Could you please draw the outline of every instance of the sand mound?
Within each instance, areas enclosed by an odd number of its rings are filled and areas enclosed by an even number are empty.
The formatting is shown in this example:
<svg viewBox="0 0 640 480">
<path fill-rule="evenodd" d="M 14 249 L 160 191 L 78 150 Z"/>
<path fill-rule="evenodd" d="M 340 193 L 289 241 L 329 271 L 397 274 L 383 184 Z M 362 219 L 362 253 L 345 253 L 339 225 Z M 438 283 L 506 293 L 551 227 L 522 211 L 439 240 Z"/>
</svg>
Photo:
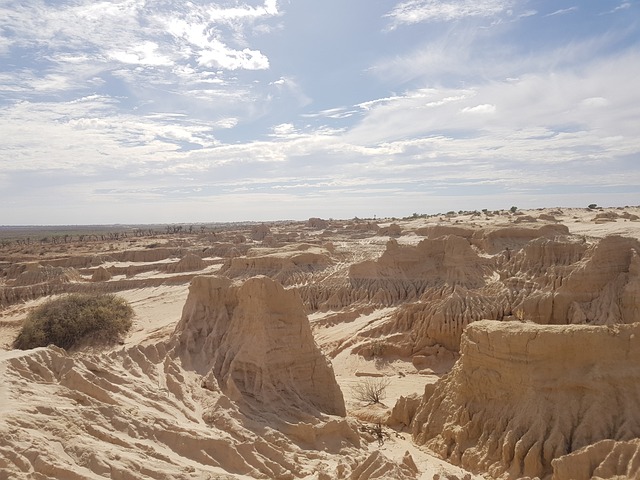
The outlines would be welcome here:
<svg viewBox="0 0 640 480">
<path fill-rule="evenodd" d="M 74 268 L 56 267 L 48 265 L 30 264 L 25 271 L 18 275 L 13 284 L 15 286 L 29 286 L 43 283 L 58 284 L 67 283 L 80 280 L 80 275 Z"/>
<path fill-rule="evenodd" d="M 259 225 L 252 226 L 251 233 L 251 237 L 253 240 L 260 241 L 265 239 L 271 232 L 270 226 L 263 224 Z"/>
<path fill-rule="evenodd" d="M 514 322 L 481 321 L 468 326 L 461 347 L 461 357 L 451 373 L 438 382 L 432 395 L 424 398 L 412 422 L 414 441 L 425 444 L 444 458 L 469 470 L 487 472 L 493 477 L 514 478 L 525 476 L 545 477 L 552 473 L 551 461 L 601 440 L 632 440 L 640 435 L 640 425 L 637 407 L 640 397 L 640 324 L 614 326 L 544 326 Z"/>
<path fill-rule="evenodd" d="M 379 235 L 383 236 L 398 237 L 402 235 L 402 228 L 397 224 L 393 223 L 388 226 L 383 227 L 382 226 L 378 232 Z"/>
<path fill-rule="evenodd" d="M 383 454 L 378 451 L 373 451 L 366 460 L 359 465 L 354 470 L 349 477 L 349 480 L 363 480 L 384 479 L 407 480 L 416 478 L 419 472 L 409 452 L 406 453 L 402 463 L 398 464 L 394 464 L 390 463 Z"/>
<path fill-rule="evenodd" d="M 273 409 L 284 417 L 316 411 L 336 415 L 345 415 L 344 401 L 330 364 L 315 344 L 302 302 L 294 291 L 286 290 L 279 284 L 266 277 L 254 277 L 239 285 L 221 277 L 196 277 L 192 282 L 181 320 L 176 329 L 177 350 L 185 366 L 205 375 L 205 383 L 214 381 L 220 384 L 224 392 L 233 398 L 263 411 Z M 286 411 L 277 410 L 286 405 Z"/>
<path fill-rule="evenodd" d="M 101 477 L 139 479 L 184 479 L 235 478 L 240 474 L 250 478 L 300 478 L 308 475 L 313 465 L 337 477 L 330 465 L 331 454 L 322 451 L 322 444 L 334 449 L 336 455 L 348 452 L 355 466 L 365 457 L 339 427 L 330 424 L 306 425 L 312 442 L 305 445 L 299 439 L 288 437 L 264 424 L 248 421 L 240 414 L 231 401 L 218 390 L 201 388 L 199 376 L 181 370 L 180 365 L 166 356 L 161 345 L 98 356 L 69 356 L 63 351 L 53 347 L 11 354 L 0 360 L 3 378 L 0 430 L 3 440 L 0 450 L 0 478 L 58 478 L 81 479 Z"/>
<path fill-rule="evenodd" d="M 329 227 L 329 223 L 328 221 L 321 218 L 315 217 L 311 217 L 313 218 L 309 218 L 307 222 L 307 226 L 312 229 L 319 230 L 323 230 Z"/>
<path fill-rule="evenodd" d="M 192 253 L 188 253 L 180 259 L 177 263 L 173 264 L 169 264 L 167 267 L 167 271 L 171 273 L 177 273 L 203 270 L 207 265 L 205 261 L 199 256 Z"/>
<path fill-rule="evenodd" d="M 96 282 L 101 282 L 110 280 L 112 277 L 108 270 L 101 266 L 96 269 L 92 275 L 91 280 L 91 281 Z"/>
<path fill-rule="evenodd" d="M 480 290 L 468 289 L 462 286 L 434 288 L 427 290 L 418 301 L 399 307 L 390 320 L 378 329 L 383 334 L 396 334 L 396 344 L 401 338 L 405 338 L 407 355 L 432 355 L 431 348 L 436 345 L 441 345 L 452 351 L 458 352 L 462 333 L 468 324 L 483 319 L 503 320 L 510 311 L 508 292 L 502 285 L 495 284 Z M 398 337 L 398 332 L 405 332 L 405 337 Z"/>
</svg>

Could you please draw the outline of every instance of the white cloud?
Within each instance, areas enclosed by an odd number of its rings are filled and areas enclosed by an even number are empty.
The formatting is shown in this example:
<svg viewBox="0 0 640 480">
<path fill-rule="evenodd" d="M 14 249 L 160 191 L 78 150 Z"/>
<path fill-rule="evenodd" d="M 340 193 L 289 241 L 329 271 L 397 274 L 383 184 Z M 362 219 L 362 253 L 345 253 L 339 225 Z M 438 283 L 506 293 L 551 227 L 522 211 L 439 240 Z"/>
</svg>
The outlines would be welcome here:
<svg viewBox="0 0 640 480">
<path fill-rule="evenodd" d="M 262 6 L 258 7 L 247 6 L 227 8 L 220 8 L 216 6 L 212 6 L 206 9 L 208 16 L 211 21 L 234 21 L 246 19 L 253 19 L 268 16 L 275 16 L 279 13 L 277 5 L 277 0 L 266 0 Z"/>
<path fill-rule="evenodd" d="M 293 124 L 289 123 L 284 123 L 286 124 L 280 124 L 273 127 L 273 132 L 275 136 L 282 137 L 290 136 L 291 134 L 295 133 L 295 129 Z"/>
<path fill-rule="evenodd" d="M 278 15 L 277 3 L 272 0 L 267 0 L 262 7 L 237 7 L 227 8 L 189 4 L 189 8 L 184 10 L 177 4 L 164 3 L 161 7 L 143 0 L 132 0 L 118 3 L 83 0 L 73 5 L 51 5 L 42 1 L 35 0 L 27 5 L 15 2 L 0 7 L 0 15 L 6 27 L 14 32 L 13 37 L 2 37 L 0 51 L 6 51 L 15 45 L 44 48 L 53 51 L 67 52 L 71 49 L 77 52 L 51 56 L 57 61 L 66 62 L 95 61 L 96 57 L 114 60 L 133 65 L 166 66 L 178 61 L 187 62 L 194 60 L 202 66 L 233 70 L 242 69 L 266 69 L 269 64 L 267 57 L 258 50 L 247 45 L 244 36 L 237 32 L 259 20 L 264 20 Z M 217 26 L 231 26 L 234 33 L 226 36 Z M 167 41 L 167 30 L 176 38 L 177 42 Z M 89 56 L 83 53 L 88 47 L 97 50 Z M 239 42 L 238 48 L 229 44 L 233 41 Z"/>
<path fill-rule="evenodd" d="M 528 10 L 518 15 L 518 18 L 524 18 L 537 15 L 538 13 L 538 11 L 534 10 Z"/>
<path fill-rule="evenodd" d="M 487 158 L 494 162 L 506 161 L 534 166 L 538 161 L 557 164 L 587 160 L 608 161 L 617 155 L 640 155 L 640 143 L 633 131 L 640 128 L 640 116 L 637 111 L 640 100 L 640 93 L 632 87 L 633 79 L 640 75 L 640 58 L 635 51 L 609 59 L 595 59 L 577 72 L 573 68 L 547 73 L 531 73 L 507 80 L 490 82 L 463 89 L 423 89 L 369 103 L 361 123 L 343 137 L 350 144 L 371 145 L 370 154 L 387 154 L 390 149 L 400 150 L 404 159 L 410 153 L 426 160 L 434 154 L 439 158 L 458 159 Z M 385 151 L 375 152 L 382 144 Z"/>
<path fill-rule="evenodd" d="M 460 110 L 464 113 L 481 114 L 488 114 L 495 113 L 496 109 L 496 106 L 491 104 L 483 104 L 470 107 L 465 107 Z"/>
<path fill-rule="evenodd" d="M 259 51 L 255 50 L 245 49 L 241 51 L 230 49 L 220 41 L 213 40 L 207 49 L 203 49 L 200 53 L 197 61 L 199 65 L 209 67 L 216 67 L 231 70 L 243 69 L 252 70 L 261 70 L 270 68 L 268 58 Z"/>
<path fill-rule="evenodd" d="M 336 108 L 326 109 L 318 112 L 312 113 L 306 113 L 301 115 L 302 117 L 307 118 L 322 118 L 339 119 L 343 119 L 352 117 L 358 113 L 358 110 L 354 108 L 338 107 Z M 365 103 L 359 107 L 366 109 Z"/>
<path fill-rule="evenodd" d="M 606 98 L 600 97 L 591 97 L 583 100 L 582 100 L 581 104 L 582 106 L 591 107 L 605 107 L 609 105 L 610 105 L 610 103 Z"/>
<path fill-rule="evenodd" d="M 392 21 L 392 28 L 405 24 L 412 24 L 431 21 L 449 21 L 467 17 L 491 17 L 509 11 L 514 1 L 509 0 L 465 0 L 453 1 L 431 0 L 410 0 L 399 4 L 387 15 Z"/>
<path fill-rule="evenodd" d="M 166 30 L 177 39 L 180 46 L 180 55 L 186 58 L 195 57 L 199 66 L 213 67 L 231 70 L 244 69 L 252 70 L 267 69 L 269 65 L 268 58 L 259 51 L 246 48 L 239 50 L 228 47 L 220 38 L 205 19 L 190 22 L 186 19 L 174 18 L 165 18 Z"/>
<path fill-rule="evenodd" d="M 379 79 L 401 83 L 416 82 L 423 82 L 429 85 L 434 79 L 453 78 L 461 82 L 479 78 L 500 81 L 505 78 L 516 78 L 526 73 L 540 71 L 550 71 L 587 64 L 597 58 L 623 40 L 626 32 L 618 31 L 590 37 L 581 41 L 566 42 L 547 50 L 533 52 L 526 54 L 515 50 L 507 43 L 498 38 L 487 40 L 487 35 L 474 28 L 463 28 L 454 35 L 444 35 L 408 50 L 403 54 L 379 60 L 369 71 Z"/>
<path fill-rule="evenodd" d="M 297 105 L 301 107 L 308 105 L 312 102 L 312 99 L 307 96 L 294 77 L 287 76 L 283 76 L 268 85 L 275 87 L 280 94 L 285 93 L 296 101 Z"/>
<path fill-rule="evenodd" d="M 213 124 L 216 128 L 227 129 L 231 129 L 238 125 L 239 122 L 237 118 L 225 118 L 214 122 L 215 123 Z"/>
<path fill-rule="evenodd" d="M 152 115 L 145 117 L 119 113 L 117 109 L 117 100 L 103 96 L 93 95 L 63 103 L 34 103 L 25 101 L 0 109 L 0 128 L 5 134 L 0 150 L 9 160 L 0 165 L 0 170 L 11 171 L 53 169 L 80 171 L 99 167 L 108 157 L 111 166 L 122 165 L 135 165 L 151 160 L 164 162 L 176 158 L 173 152 L 179 152 L 188 144 L 202 148 L 209 148 L 219 144 L 212 134 L 212 125 L 196 122 L 188 118 L 172 115 Z M 30 160 L 26 162 L 21 161 L 23 151 L 30 151 Z"/>
<path fill-rule="evenodd" d="M 629 2 L 623 2 L 618 6 L 606 13 L 615 13 L 622 10 L 625 10 L 631 7 L 631 3 Z"/>
<path fill-rule="evenodd" d="M 168 66 L 173 64 L 172 60 L 166 56 L 159 53 L 158 50 L 158 44 L 151 41 L 146 41 L 139 45 L 135 46 L 127 51 L 114 51 L 107 53 L 107 56 L 121 62 L 130 64 L 154 66 Z"/>
<path fill-rule="evenodd" d="M 560 9 L 546 15 L 545 16 L 545 17 L 549 17 L 553 16 L 562 15 L 573 12 L 578 10 L 578 6 L 574 6 L 569 8 L 564 9 Z"/>
</svg>

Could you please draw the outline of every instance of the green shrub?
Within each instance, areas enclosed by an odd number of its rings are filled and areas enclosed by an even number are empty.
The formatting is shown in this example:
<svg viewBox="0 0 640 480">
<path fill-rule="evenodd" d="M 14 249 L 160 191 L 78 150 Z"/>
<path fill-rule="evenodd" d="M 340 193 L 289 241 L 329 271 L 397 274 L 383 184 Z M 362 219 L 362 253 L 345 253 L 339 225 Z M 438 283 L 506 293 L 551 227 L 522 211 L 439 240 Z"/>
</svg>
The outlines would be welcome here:
<svg viewBox="0 0 640 480">
<path fill-rule="evenodd" d="M 113 344 L 132 327 L 133 310 L 125 300 L 114 295 L 100 294 L 96 295 L 72 294 L 48 301 L 29 313 L 13 345 L 15 349 L 29 349 L 53 344 L 64 349 L 68 349 L 78 345 L 82 342 L 87 342 L 103 344 Z"/>
</svg>

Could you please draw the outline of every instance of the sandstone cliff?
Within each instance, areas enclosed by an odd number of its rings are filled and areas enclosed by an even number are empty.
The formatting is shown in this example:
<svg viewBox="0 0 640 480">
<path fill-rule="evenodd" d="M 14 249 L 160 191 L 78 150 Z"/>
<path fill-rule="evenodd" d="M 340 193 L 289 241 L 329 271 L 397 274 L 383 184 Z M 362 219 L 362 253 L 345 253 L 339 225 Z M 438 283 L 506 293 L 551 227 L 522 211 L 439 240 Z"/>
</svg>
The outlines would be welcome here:
<svg viewBox="0 0 640 480">
<path fill-rule="evenodd" d="M 640 436 L 640 423 L 637 408 L 640 397 L 640 324 L 608 326 L 545 326 L 515 322 L 479 321 L 468 326 L 461 345 L 461 357 L 452 371 L 436 384 L 433 394 L 424 398 L 412 421 L 413 437 L 417 443 L 426 445 L 444 458 L 465 468 L 500 478 L 550 477 L 553 460 L 605 439 L 629 441 Z"/>
<path fill-rule="evenodd" d="M 491 256 L 481 254 L 463 237 L 448 235 L 423 240 L 417 245 L 399 245 L 394 241 L 389 242 L 385 251 L 378 259 L 352 265 L 350 272 L 351 288 L 341 293 L 342 301 L 368 302 L 382 306 L 400 304 L 389 321 L 368 332 L 368 336 L 395 335 L 409 355 L 422 354 L 425 347 L 440 344 L 454 351 L 458 351 L 461 333 L 467 325 L 481 319 L 503 320 L 520 319 L 542 324 L 623 324 L 636 322 L 640 314 L 640 242 L 632 238 L 610 236 L 590 245 L 581 239 L 562 236 L 551 239 L 546 236 L 563 230 L 545 229 L 541 237 L 529 239 L 538 229 L 491 230 L 491 236 L 479 230 L 472 234 L 479 238 L 502 239 L 509 239 L 510 249 Z M 518 246 L 514 239 L 527 241 Z M 449 232 L 443 228 L 432 231 Z"/>
<path fill-rule="evenodd" d="M 485 283 L 485 275 L 489 273 L 487 260 L 476 253 L 466 239 L 452 235 L 443 237 L 422 240 L 417 246 L 401 245 L 395 240 L 390 240 L 384 253 L 375 261 L 367 261 L 352 265 L 349 272 L 349 277 L 352 288 L 362 292 L 375 302 L 389 305 L 403 301 L 417 299 L 430 287 L 463 285 L 472 288 L 478 288 Z"/>
</svg>

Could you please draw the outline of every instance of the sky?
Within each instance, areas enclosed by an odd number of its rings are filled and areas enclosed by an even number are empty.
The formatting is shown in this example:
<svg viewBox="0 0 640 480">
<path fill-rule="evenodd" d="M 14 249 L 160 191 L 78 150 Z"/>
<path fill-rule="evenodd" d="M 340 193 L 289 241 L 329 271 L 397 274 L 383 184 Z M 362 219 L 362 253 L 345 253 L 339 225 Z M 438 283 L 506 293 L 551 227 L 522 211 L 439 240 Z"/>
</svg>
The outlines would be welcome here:
<svg viewBox="0 0 640 480">
<path fill-rule="evenodd" d="M 621 206 L 640 203 L 640 0 L 403 0 L 269 0 L 263 1 L 93 0 L 0 0 L 0 225 L 115 224 L 296 220 L 311 218 L 395 217 L 463 210 L 552 207 Z"/>
</svg>

